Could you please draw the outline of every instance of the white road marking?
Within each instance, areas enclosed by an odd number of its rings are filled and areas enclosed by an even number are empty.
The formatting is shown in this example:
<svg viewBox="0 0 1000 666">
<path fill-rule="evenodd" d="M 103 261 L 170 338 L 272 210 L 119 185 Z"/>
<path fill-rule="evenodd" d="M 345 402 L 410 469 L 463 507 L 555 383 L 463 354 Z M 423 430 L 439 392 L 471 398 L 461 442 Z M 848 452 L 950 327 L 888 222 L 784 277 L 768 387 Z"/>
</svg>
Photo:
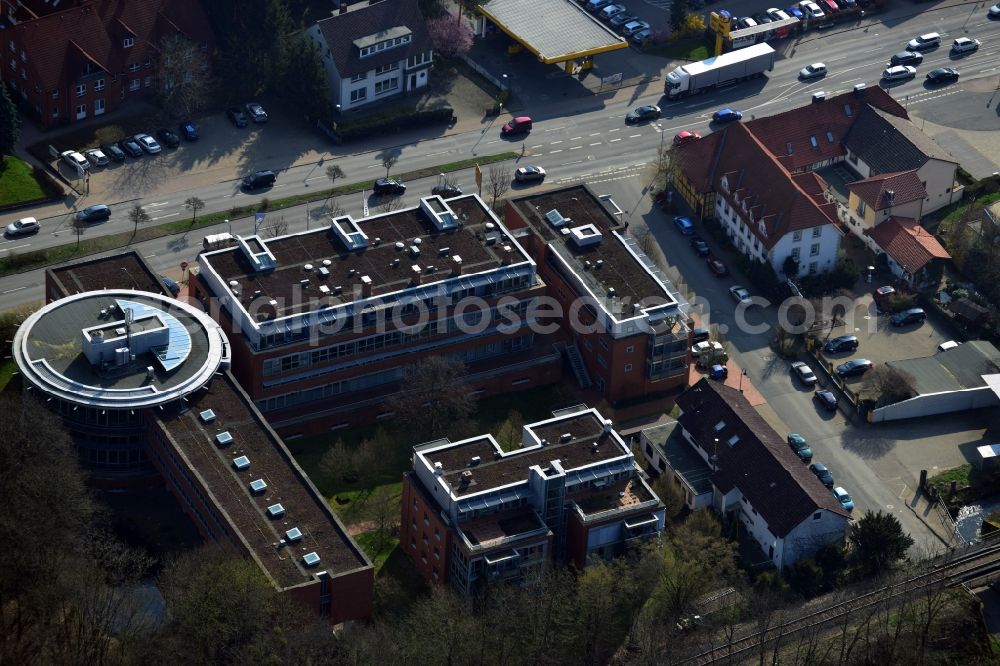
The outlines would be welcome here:
<svg viewBox="0 0 1000 666">
<path fill-rule="evenodd" d="M 642 135 L 640 134 L 635 134 L 633 135 L 629 135 L 628 139 L 629 138 L 641 138 Z"/>
<path fill-rule="evenodd" d="M 602 142 L 596 142 L 594 143 L 590 143 L 589 146 L 591 147 L 598 146 L 602 145 Z"/>
<path fill-rule="evenodd" d="M 29 247 L 32 245 L 30 244 L 21 244 L 23 245 L 19 245 L 12 247 L 4 247 L 5 250 L 14 250 Z"/>
<path fill-rule="evenodd" d="M 614 128 L 609 130 L 611 132 L 617 132 L 621 131 L 621 128 Z"/>
<path fill-rule="evenodd" d="M 563 143 L 563 140 L 556 140 L 558 141 L 554 141 L 550 142 L 550 145 L 555 145 Z"/>
<path fill-rule="evenodd" d="M 167 205 L 171 202 L 158 202 L 156 203 L 145 204 L 147 208 L 151 207 L 155 207 Z"/>
<path fill-rule="evenodd" d="M 569 150 L 577 150 L 583 148 L 583 146 L 576 146 L 569 148 Z"/>
<path fill-rule="evenodd" d="M 581 136 L 576 136 L 578 137 L 571 137 L 570 141 L 573 141 L 578 140 L 582 138 Z"/>
<path fill-rule="evenodd" d="M 431 153 L 427 155 L 427 157 L 445 154 L 450 151 L 441 151 L 439 152 Z"/>
<path fill-rule="evenodd" d="M 611 139 L 610 138 L 609 143 L 617 142 L 623 140 L 620 138 L 616 138 L 615 139 Z"/>
<path fill-rule="evenodd" d="M 543 144 L 537 144 L 539 145 L 534 145 L 529 148 L 534 149 L 541 148 Z"/>
<path fill-rule="evenodd" d="M 559 150 L 550 151 L 549 154 L 556 154 L 564 151 L 561 149 L 557 149 Z"/>
<path fill-rule="evenodd" d="M 600 136 L 601 134 L 600 132 L 596 132 L 588 135 L 589 136 L 593 137 L 594 136 Z"/>
<path fill-rule="evenodd" d="M 27 286 L 23 286 L 12 289 L 1 292 L 4 294 L 9 294 L 17 291 L 22 290 L 27 288 Z"/>
</svg>

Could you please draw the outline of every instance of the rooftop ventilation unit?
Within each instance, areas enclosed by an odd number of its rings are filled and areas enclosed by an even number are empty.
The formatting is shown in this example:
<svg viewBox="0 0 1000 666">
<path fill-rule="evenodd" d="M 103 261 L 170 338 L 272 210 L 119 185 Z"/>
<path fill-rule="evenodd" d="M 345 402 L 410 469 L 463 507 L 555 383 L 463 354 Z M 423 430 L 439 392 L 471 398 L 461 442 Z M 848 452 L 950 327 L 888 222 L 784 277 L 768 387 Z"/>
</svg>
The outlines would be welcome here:
<svg viewBox="0 0 1000 666">
<path fill-rule="evenodd" d="M 603 260 L 597 260 L 595 263 L 596 268 L 600 268 L 603 266 L 604 262 Z"/>
<path fill-rule="evenodd" d="M 462 486 L 468 485 L 472 480 L 473 475 L 471 471 L 466 470 L 461 473 L 460 482 Z"/>
<path fill-rule="evenodd" d="M 285 514 L 285 510 L 282 504 L 277 503 L 267 507 L 267 511 L 268 517 L 273 519 L 283 517 Z"/>
<path fill-rule="evenodd" d="M 225 431 L 216 435 L 215 440 L 217 445 L 221 447 L 229 445 L 233 442 L 233 438 L 229 432 L 230 431 Z"/>
<path fill-rule="evenodd" d="M 865 94 L 866 84 L 862 82 L 862 83 L 855 84 L 853 88 L 853 92 L 854 96 L 858 98 L 862 98 Z"/>
<path fill-rule="evenodd" d="M 481 457 L 479 456 L 473 456 L 470 461 L 470 466 L 475 466 L 479 465 L 481 461 Z"/>
<path fill-rule="evenodd" d="M 324 267 L 320 267 L 317 272 L 321 277 L 325 278 L 329 276 L 330 272 L 328 268 Z"/>
<path fill-rule="evenodd" d="M 264 492 L 267 488 L 266 482 L 262 479 L 256 479 L 248 484 L 250 491 L 254 494 L 259 494 Z"/>
<path fill-rule="evenodd" d="M 244 455 L 237 458 L 233 460 L 233 465 L 237 470 L 241 471 L 247 469 L 250 465 L 250 461 L 248 457 Z"/>
<path fill-rule="evenodd" d="M 812 94 L 812 102 L 813 104 L 824 102 L 826 95 L 824 91 L 819 91 Z"/>
<path fill-rule="evenodd" d="M 256 272 L 272 270 L 276 267 L 277 263 L 275 257 L 268 248 L 264 240 L 257 236 L 252 236 L 245 238 L 237 236 L 236 240 L 241 251 L 253 267 Z"/>
<path fill-rule="evenodd" d="M 296 542 L 302 539 L 302 533 L 300 529 L 296 527 L 294 527 L 286 531 L 285 535 L 288 542 Z"/>
<path fill-rule="evenodd" d="M 492 231 L 496 229 L 496 224 L 492 222 L 486 222 L 484 226 L 484 228 L 488 231 Z"/>
<path fill-rule="evenodd" d="M 610 299 L 615 297 L 617 293 L 615 288 L 613 287 L 609 287 L 607 291 L 607 295 Z"/>
<path fill-rule="evenodd" d="M 326 285 L 320 285 L 319 287 L 319 291 L 324 294 L 328 294 L 330 292 L 330 288 Z"/>
<path fill-rule="evenodd" d="M 409 247 L 409 253 L 411 257 L 416 258 L 420 256 L 420 247 L 415 244 Z"/>
<path fill-rule="evenodd" d="M 563 217 L 561 213 L 556 209 L 553 209 L 544 215 L 546 219 L 550 224 L 551 226 L 558 229 L 566 225 L 570 221 Z"/>
<path fill-rule="evenodd" d="M 560 443 L 570 442 L 573 438 L 573 437 L 572 433 L 563 433 L 560 437 Z"/>
<path fill-rule="evenodd" d="M 381 242 L 383 240 L 379 237 L 375 237 L 377 238 L 374 238 L 373 243 L 374 246 L 378 246 Z"/>
<path fill-rule="evenodd" d="M 303 269 L 304 271 L 308 272 L 312 271 L 314 267 L 313 266 L 312 264 L 306 263 L 308 264 L 304 264 Z"/>
<path fill-rule="evenodd" d="M 402 241 L 398 241 L 394 244 L 394 248 L 398 251 L 402 251 L 406 247 L 405 243 L 401 242 Z"/>
<path fill-rule="evenodd" d="M 450 251 L 450 247 L 444 246 L 446 247 L 443 247 L 439 248 L 438 252 L 439 256 L 444 256 L 448 255 Z"/>
<path fill-rule="evenodd" d="M 887 189 L 885 195 L 886 193 L 886 198 L 887 202 L 890 206 L 894 204 L 895 192 L 891 189 Z"/>
<path fill-rule="evenodd" d="M 439 477 L 443 472 L 443 466 L 441 462 L 433 462 L 434 474 Z"/>
<path fill-rule="evenodd" d="M 587 247 L 599 244 L 602 239 L 602 235 L 595 225 L 588 224 L 573 228 L 570 231 L 572 240 L 579 247 Z"/>
<path fill-rule="evenodd" d="M 317 566 L 320 562 L 320 556 L 314 551 L 304 555 L 302 559 L 305 566 L 310 567 Z"/>
<path fill-rule="evenodd" d="M 200 412 L 199 416 L 203 423 L 210 423 L 215 421 L 216 416 L 213 410 L 209 409 Z"/>
<path fill-rule="evenodd" d="M 421 211 L 425 213 L 434 227 L 438 231 L 447 231 L 457 229 L 459 225 L 458 218 L 448 204 L 443 201 L 440 197 L 434 197 L 421 199 L 420 206 Z"/>
<path fill-rule="evenodd" d="M 329 259 L 324 259 L 323 261 L 322 259 L 322 264 L 324 267 L 328 267 L 332 265 L 332 261 Z"/>
</svg>

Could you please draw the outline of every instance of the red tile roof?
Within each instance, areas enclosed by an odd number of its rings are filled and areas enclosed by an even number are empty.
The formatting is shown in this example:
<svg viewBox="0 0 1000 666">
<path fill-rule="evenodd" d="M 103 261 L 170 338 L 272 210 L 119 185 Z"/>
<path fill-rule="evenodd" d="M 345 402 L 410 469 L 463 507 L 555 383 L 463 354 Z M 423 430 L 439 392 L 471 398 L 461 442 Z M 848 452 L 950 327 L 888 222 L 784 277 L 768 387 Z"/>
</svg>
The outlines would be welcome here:
<svg viewBox="0 0 1000 666">
<path fill-rule="evenodd" d="M 888 255 L 908 273 L 913 274 L 935 258 L 949 259 L 950 255 L 932 234 L 919 225 L 914 219 L 891 217 L 866 232 Z"/>
<path fill-rule="evenodd" d="M 760 141 L 781 163 L 788 171 L 795 171 L 808 165 L 842 156 L 846 153 L 842 143 L 849 129 L 866 105 L 875 107 L 900 118 L 908 119 L 906 110 L 884 90 L 878 87 L 868 87 L 859 95 L 849 92 L 829 98 L 822 102 L 805 105 L 771 116 L 766 116 L 749 121 L 746 125 Z"/>
<path fill-rule="evenodd" d="M 915 170 L 882 174 L 848 184 L 848 189 L 856 194 L 866 205 L 875 210 L 881 210 L 896 205 L 900 205 L 927 198 L 927 191 Z M 893 193 L 891 202 L 888 195 L 889 191 Z"/>
</svg>

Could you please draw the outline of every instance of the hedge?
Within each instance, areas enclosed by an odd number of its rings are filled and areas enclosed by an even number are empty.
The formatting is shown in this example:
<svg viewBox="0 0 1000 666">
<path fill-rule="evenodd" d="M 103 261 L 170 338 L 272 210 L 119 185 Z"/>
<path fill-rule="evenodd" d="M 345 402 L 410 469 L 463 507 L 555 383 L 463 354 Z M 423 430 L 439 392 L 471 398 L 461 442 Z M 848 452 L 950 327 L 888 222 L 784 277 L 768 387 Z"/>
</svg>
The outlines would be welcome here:
<svg viewBox="0 0 1000 666">
<path fill-rule="evenodd" d="M 349 141 L 373 137 L 396 132 L 434 125 L 449 123 L 455 114 L 451 107 L 443 107 L 436 109 L 421 111 L 412 110 L 390 111 L 360 118 L 346 122 L 336 123 L 334 130 L 342 141 Z"/>
</svg>

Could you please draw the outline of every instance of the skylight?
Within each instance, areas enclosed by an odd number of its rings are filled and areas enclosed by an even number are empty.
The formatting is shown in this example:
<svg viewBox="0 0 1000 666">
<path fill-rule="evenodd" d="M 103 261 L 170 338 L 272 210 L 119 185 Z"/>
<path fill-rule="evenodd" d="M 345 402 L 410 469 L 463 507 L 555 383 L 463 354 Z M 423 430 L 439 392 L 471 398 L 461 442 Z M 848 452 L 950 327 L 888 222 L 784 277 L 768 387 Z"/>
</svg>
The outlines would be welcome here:
<svg viewBox="0 0 1000 666">
<path fill-rule="evenodd" d="M 228 431 L 225 431 L 216 435 L 215 440 L 218 446 L 225 446 L 233 442 L 233 438 Z"/>
<path fill-rule="evenodd" d="M 302 539 L 302 533 L 298 527 L 294 527 L 288 530 L 287 530 L 285 534 L 287 541 L 291 542 L 295 542 Z"/>
<path fill-rule="evenodd" d="M 847 117 L 852 117 L 853 113 L 851 106 L 849 104 L 845 104 L 844 107 L 844 111 Z"/>
<path fill-rule="evenodd" d="M 238 457 L 233 460 L 233 464 L 236 469 L 241 471 L 247 469 L 250 465 L 250 461 L 248 457 L 244 455 Z"/>
<path fill-rule="evenodd" d="M 215 420 L 216 416 L 213 410 L 208 409 L 201 412 L 199 416 L 204 423 L 209 423 Z"/>
<path fill-rule="evenodd" d="M 281 503 L 277 503 L 267 507 L 267 513 L 270 518 L 278 518 L 282 517 L 285 513 L 285 509 Z"/>
<path fill-rule="evenodd" d="M 818 141 L 816 136 L 814 135 L 810 135 L 810 143 L 814 149 L 818 147 Z"/>
<path fill-rule="evenodd" d="M 264 492 L 267 488 L 266 482 L 262 479 L 256 479 L 249 484 L 250 491 L 256 494 Z"/>
<path fill-rule="evenodd" d="M 833 143 L 834 141 L 834 137 L 832 131 L 828 131 L 826 132 L 826 136 L 827 138 L 829 143 Z"/>
<path fill-rule="evenodd" d="M 303 561 L 306 566 L 310 567 L 318 565 L 320 561 L 320 556 L 314 551 L 303 556 Z"/>
<path fill-rule="evenodd" d="M 715 424 L 714 429 L 717 433 L 718 432 L 725 428 L 725 422 L 720 420 L 720 421 Z"/>
<path fill-rule="evenodd" d="M 793 153 L 793 145 L 791 142 L 787 142 L 786 145 L 786 150 L 788 155 L 792 155 Z"/>
</svg>

